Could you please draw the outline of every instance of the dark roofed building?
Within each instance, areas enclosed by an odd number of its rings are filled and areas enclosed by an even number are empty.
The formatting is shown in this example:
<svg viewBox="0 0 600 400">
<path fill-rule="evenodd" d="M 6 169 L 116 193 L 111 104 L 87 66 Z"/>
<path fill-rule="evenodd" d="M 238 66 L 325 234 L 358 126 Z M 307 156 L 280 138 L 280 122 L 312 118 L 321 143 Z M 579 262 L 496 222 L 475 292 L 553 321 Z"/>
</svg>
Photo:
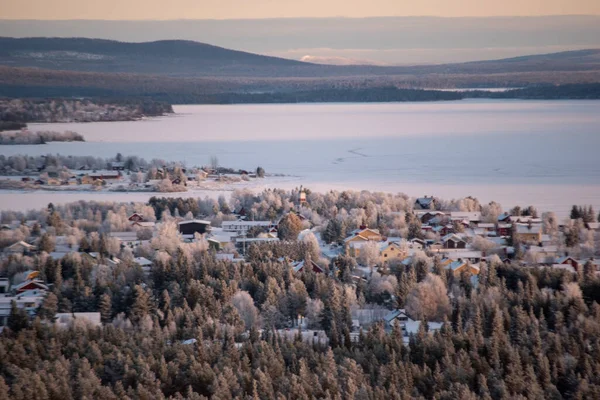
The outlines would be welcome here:
<svg viewBox="0 0 600 400">
<path fill-rule="evenodd" d="M 179 232 L 184 235 L 192 235 L 196 233 L 204 234 L 210 231 L 210 221 L 200 220 L 190 220 L 188 221 L 183 221 L 179 222 Z"/>
</svg>

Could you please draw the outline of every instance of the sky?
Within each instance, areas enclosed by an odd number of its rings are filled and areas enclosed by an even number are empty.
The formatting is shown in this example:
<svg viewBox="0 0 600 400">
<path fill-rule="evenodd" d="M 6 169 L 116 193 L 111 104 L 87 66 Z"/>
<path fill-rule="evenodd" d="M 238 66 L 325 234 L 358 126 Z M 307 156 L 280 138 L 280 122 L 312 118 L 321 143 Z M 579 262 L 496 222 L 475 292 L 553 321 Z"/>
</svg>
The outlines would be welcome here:
<svg viewBox="0 0 600 400">
<path fill-rule="evenodd" d="M 0 0 L 0 36 L 17 37 L 85 37 L 137 42 L 171 39 L 193 40 L 233 49 L 297 60 L 336 64 L 411 65 L 486 60 L 581 49 L 600 48 L 600 0 L 292 0 L 4 0 Z"/>
<path fill-rule="evenodd" d="M 200 0 L 107 0 L 97 1 L 75 0 L 0 0 L 0 19 L 41 19 L 45 20 L 68 19 L 145 20 L 190 19 L 244 19 L 267 18 L 328 17 L 351 17 L 356 18 L 376 16 L 432 16 L 453 17 L 476 16 L 528 16 L 578 14 L 583 15 L 600 15 L 600 1 L 596 0 L 405 0 Z"/>
</svg>

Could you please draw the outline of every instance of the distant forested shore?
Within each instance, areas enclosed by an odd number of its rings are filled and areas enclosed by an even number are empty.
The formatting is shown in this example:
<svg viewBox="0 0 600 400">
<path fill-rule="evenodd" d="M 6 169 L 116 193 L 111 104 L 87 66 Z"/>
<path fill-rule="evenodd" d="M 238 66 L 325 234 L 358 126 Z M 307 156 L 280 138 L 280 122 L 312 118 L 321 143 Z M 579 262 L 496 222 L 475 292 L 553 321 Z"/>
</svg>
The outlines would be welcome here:
<svg viewBox="0 0 600 400">
<path fill-rule="evenodd" d="M 77 122 L 134 120 L 146 116 L 158 116 L 174 112 L 170 104 L 247 104 L 290 103 L 351 102 L 398 102 L 451 101 L 469 98 L 553 100 L 563 99 L 600 99 L 600 82 L 579 84 L 549 85 L 533 86 L 503 91 L 477 90 L 460 90 L 409 89 L 391 86 L 351 87 L 317 87 L 310 89 L 293 90 L 285 89 L 243 90 L 191 90 L 175 87 L 164 90 L 131 92 L 127 89 L 79 87 L 62 86 L 49 88 L 23 87 L 7 87 L 0 85 L 3 94 L 14 99 L 0 99 L 0 130 L 20 129 L 26 122 Z M 43 99 L 44 95 L 52 95 L 53 99 Z M 75 97 L 83 97 L 86 99 L 72 99 Z"/>
<path fill-rule="evenodd" d="M 0 132 L 0 145 L 20 145 L 43 144 L 50 142 L 72 142 L 76 141 L 81 142 L 85 141 L 83 136 L 75 132 L 69 131 L 62 132 L 46 131 L 38 131 L 34 132 L 25 129 L 15 132 Z"/>
<path fill-rule="evenodd" d="M 146 116 L 158 116 L 173 112 L 172 106 L 168 103 L 158 102 L 151 99 L 116 99 L 112 100 L 100 99 L 73 99 L 57 98 L 47 99 L 43 98 L 29 99 L 20 98 L 12 99 L 0 99 L 0 130 L 15 130 L 25 127 L 26 123 L 39 122 L 87 122 L 110 121 L 123 121 L 136 120 Z"/>
<path fill-rule="evenodd" d="M 62 87 L 44 91 L 52 94 L 53 98 L 44 98 L 42 88 L 29 88 L 25 90 L 11 90 L 3 91 L 4 95 L 22 97 L 0 99 L 0 131 L 22 129 L 30 122 L 78 122 L 123 121 L 136 120 L 146 116 L 159 116 L 175 112 L 170 104 L 253 104 L 355 102 L 405 102 L 452 101 L 470 98 L 543 100 L 600 99 L 600 83 L 549 85 L 527 87 L 502 91 L 478 90 L 439 90 L 398 88 L 394 86 L 370 87 L 346 87 L 318 88 L 303 90 L 233 91 L 229 92 L 201 91 L 188 92 L 184 91 L 159 91 L 132 95 L 126 91 L 121 92 L 117 89 L 105 89 Z M 84 96 L 87 98 L 73 98 Z"/>
</svg>

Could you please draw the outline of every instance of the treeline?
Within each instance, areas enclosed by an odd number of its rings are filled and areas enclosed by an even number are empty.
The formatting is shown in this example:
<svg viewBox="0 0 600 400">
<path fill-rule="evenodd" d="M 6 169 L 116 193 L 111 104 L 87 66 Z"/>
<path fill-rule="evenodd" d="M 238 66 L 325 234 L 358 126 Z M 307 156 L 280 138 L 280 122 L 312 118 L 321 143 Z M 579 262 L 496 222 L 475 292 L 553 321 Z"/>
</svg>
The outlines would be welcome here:
<svg viewBox="0 0 600 400">
<path fill-rule="evenodd" d="M 60 132 L 48 131 L 44 131 L 32 132 L 28 130 L 13 132 L 6 132 L 0 133 L 0 145 L 38 144 L 44 144 L 48 142 L 67 142 L 78 141 L 82 142 L 85 141 L 82 135 L 71 131 Z"/>
<path fill-rule="evenodd" d="M 160 115 L 173 111 L 165 104 L 247 104 L 341 102 L 373 102 L 438 101 L 459 100 L 467 98 L 518 99 L 600 99 L 600 83 L 572 84 L 536 86 L 499 92 L 480 90 L 464 91 L 449 91 L 418 89 L 405 89 L 392 86 L 356 87 L 343 83 L 339 87 L 327 88 L 319 84 L 310 89 L 302 89 L 305 85 L 301 84 L 295 89 L 287 87 L 278 88 L 272 85 L 267 85 L 262 89 L 243 88 L 233 91 L 197 90 L 177 86 L 158 90 L 138 90 L 90 87 L 68 86 L 39 87 L 35 86 L 0 86 L 6 96 L 24 98 L 37 98 L 45 96 L 69 98 L 76 97 L 91 97 L 100 102 L 107 101 L 115 104 L 126 103 L 138 104 L 138 109 L 133 115 L 137 118 L 142 115 Z"/>
<path fill-rule="evenodd" d="M 134 120 L 147 116 L 157 116 L 173 112 L 171 105 L 148 99 L 118 99 L 114 100 L 66 99 L 6 99 L 0 99 L 0 121 L 14 125 L 31 122 L 78 122 Z"/>
<path fill-rule="evenodd" d="M 518 89 L 514 89 L 501 92 L 479 91 L 470 91 L 464 92 L 465 97 L 470 98 L 486 98 L 509 99 L 532 99 L 547 100 L 570 99 L 600 99 L 600 83 L 586 83 L 584 84 L 543 85 Z"/>
<path fill-rule="evenodd" d="M 343 88 L 321 89 L 306 91 L 260 93 L 234 93 L 213 95 L 205 97 L 208 103 L 224 104 L 243 103 L 308 103 L 331 102 L 376 102 L 439 101 L 458 100 L 462 99 L 462 95 L 456 92 L 432 90 L 402 89 L 394 87 L 376 87 L 372 88 Z"/>
</svg>

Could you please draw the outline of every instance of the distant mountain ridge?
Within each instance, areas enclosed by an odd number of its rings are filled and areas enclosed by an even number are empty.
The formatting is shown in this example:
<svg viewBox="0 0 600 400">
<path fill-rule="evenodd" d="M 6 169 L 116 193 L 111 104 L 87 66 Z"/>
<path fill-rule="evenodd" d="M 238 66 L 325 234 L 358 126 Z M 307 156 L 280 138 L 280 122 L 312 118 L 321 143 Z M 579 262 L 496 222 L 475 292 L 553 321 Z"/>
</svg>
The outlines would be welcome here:
<svg viewBox="0 0 600 400">
<path fill-rule="evenodd" d="M 409 66 L 385 66 L 362 65 L 337 66 L 317 64 L 244 52 L 187 40 L 167 40 L 137 43 L 122 42 L 100 39 L 74 38 L 15 38 L 1 37 L 0 42 L 0 64 L 9 67 L 23 67 L 86 72 L 147 74 L 189 77 L 296 77 L 385 76 L 412 74 L 470 74 L 545 71 L 600 71 L 600 48 L 511 58 L 507 59 L 450 64 Z"/>
<path fill-rule="evenodd" d="M 32 67 L 56 70 L 66 70 L 96 72 L 123 72 L 194 76 L 208 74 L 223 75 L 242 73 L 247 70 L 293 67 L 311 65 L 303 62 L 227 49 L 208 44 L 184 40 L 168 40 L 138 43 L 132 43 L 98 39 L 76 38 L 21 38 L 0 38 L 0 64 L 15 67 Z"/>
</svg>

